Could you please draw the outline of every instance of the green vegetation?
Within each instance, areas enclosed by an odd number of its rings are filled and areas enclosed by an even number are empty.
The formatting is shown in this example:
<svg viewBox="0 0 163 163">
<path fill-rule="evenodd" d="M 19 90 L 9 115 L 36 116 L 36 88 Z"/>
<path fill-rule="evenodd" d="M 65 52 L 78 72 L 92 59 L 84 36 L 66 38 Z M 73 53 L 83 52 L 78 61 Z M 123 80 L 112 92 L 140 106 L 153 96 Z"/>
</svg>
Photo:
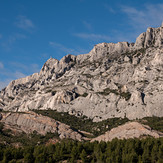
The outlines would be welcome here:
<svg viewBox="0 0 163 163">
<path fill-rule="evenodd" d="M 4 125 L 2 125 L 4 124 L 0 122 L 0 134 L 2 134 Z"/>
<path fill-rule="evenodd" d="M 155 163 L 155 162 L 159 163 L 163 162 L 163 138 L 156 139 L 152 138 L 142 139 L 143 140 L 135 139 L 121 140 L 115 139 L 110 142 L 99 142 L 101 143 L 95 142 L 92 143 L 88 142 L 80 142 L 68 140 L 64 140 L 58 143 L 54 144 L 45 145 L 29 146 L 25 146 L 20 148 L 16 148 L 7 146 L 0 146 L 0 162 L 11 163 L 21 162 L 34 163 L 42 163 L 47 162 L 47 163 L 67 161 L 67 162 L 74 163 L 78 161 L 82 161 L 84 163 L 92 163 L 96 162 L 103 163 L 111 163 L 115 162 L 120 163 L 120 162 L 127 163 Z"/>
<path fill-rule="evenodd" d="M 81 95 L 81 96 L 86 97 L 87 97 L 88 93 L 86 93 L 86 92 Z"/>
<path fill-rule="evenodd" d="M 82 74 L 82 75 L 87 77 L 88 78 L 92 78 L 94 77 L 90 74 Z"/>
<path fill-rule="evenodd" d="M 142 123 L 151 127 L 151 129 L 156 130 L 162 132 L 163 132 L 163 117 L 157 117 L 153 116 L 155 117 L 146 117 L 140 120 L 138 120 Z"/>
<path fill-rule="evenodd" d="M 113 94 L 118 95 L 126 100 L 126 101 L 130 99 L 131 95 L 131 93 L 129 92 L 122 92 L 118 90 L 114 89 L 107 88 L 102 91 L 104 92 L 96 92 L 105 96 L 109 95 L 111 93 L 115 93 Z"/>
<path fill-rule="evenodd" d="M 19 133 L 17 133 L 15 134 L 12 130 L 8 129 L 4 129 L 3 125 L 4 124 L 0 123 L 0 147 L 3 144 L 17 144 L 17 143 L 24 146 L 29 145 L 33 146 L 36 145 L 41 144 L 45 144 L 48 140 L 52 138 L 56 138 L 59 139 L 59 138 L 58 134 L 54 133 L 48 133 L 44 136 L 45 135 L 41 135 L 36 132 L 34 132 L 31 134 L 27 134 L 23 132 Z"/>
<path fill-rule="evenodd" d="M 52 110 L 32 110 L 39 114 L 41 114 L 45 116 L 47 116 L 59 121 L 68 125 L 75 129 L 84 131 L 92 133 L 95 136 L 101 135 L 102 134 L 106 132 L 106 131 L 118 126 L 127 122 L 128 120 L 127 118 L 121 119 L 123 118 L 112 118 L 105 120 L 104 120 L 100 122 L 93 122 L 92 119 L 89 119 L 85 116 L 81 117 L 77 117 L 73 115 L 69 115 L 68 113 L 63 112 L 59 112 Z"/>
<path fill-rule="evenodd" d="M 123 98 L 127 101 L 130 99 L 131 95 L 131 93 L 129 92 L 122 92 L 121 91 L 120 96 Z"/>
<path fill-rule="evenodd" d="M 146 48 L 143 48 L 129 52 L 126 52 L 121 55 L 131 57 L 133 56 L 137 57 L 142 56 L 145 54 L 146 50 Z"/>
</svg>

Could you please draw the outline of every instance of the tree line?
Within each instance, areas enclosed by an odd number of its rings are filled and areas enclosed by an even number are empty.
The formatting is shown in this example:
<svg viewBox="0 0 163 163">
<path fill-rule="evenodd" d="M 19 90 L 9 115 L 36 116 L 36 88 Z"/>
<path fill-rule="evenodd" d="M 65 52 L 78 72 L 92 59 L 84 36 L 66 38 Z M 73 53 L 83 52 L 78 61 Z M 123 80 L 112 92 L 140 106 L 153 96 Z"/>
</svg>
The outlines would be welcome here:
<svg viewBox="0 0 163 163">
<path fill-rule="evenodd" d="M 46 163 L 61 162 L 67 160 L 67 162 L 74 163 L 78 161 L 85 163 L 96 163 L 94 162 L 103 163 L 159 163 L 163 163 L 163 138 L 156 139 L 151 137 L 144 139 L 130 139 L 126 140 L 126 139 L 122 140 L 114 139 L 110 142 L 81 142 L 70 140 L 63 140 L 55 144 L 43 145 L 27 146 L 16 148 L 9 146 L 0 145 L 0 162 L 5 163 L 16 163 L 20 162 L 35 163 Z"/>
</svg>

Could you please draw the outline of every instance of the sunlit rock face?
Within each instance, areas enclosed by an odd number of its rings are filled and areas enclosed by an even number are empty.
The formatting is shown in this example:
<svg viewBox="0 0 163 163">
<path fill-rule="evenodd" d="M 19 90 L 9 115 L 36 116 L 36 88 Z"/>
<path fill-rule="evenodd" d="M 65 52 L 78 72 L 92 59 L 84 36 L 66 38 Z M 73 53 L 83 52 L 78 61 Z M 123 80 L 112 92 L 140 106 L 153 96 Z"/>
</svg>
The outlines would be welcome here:
<svg viewBox="0 0 163 163">
<path fill-rule="evenodd" d="M 102 43 L 95 45 L 93 49 L 88 54 L 84 54 L 76 56 L 69 54 L 64 57 L 59 61 L 55 59 L 51 58 L 44 64 L 40 72 L 24 78 L 12 81 L 7 87 L 0 92 L 0 108 L 7 111 L 27 111 L 35 109 L 39 109 L 43 110 L 50 109 L 79 116 L 85 115 L 95 121 L 100 121 L 104 119 L 116 117 L 126 117 L 130 119 L 134 119 L 149 116 L 163 116 L 163 81 L 163 26 L 156 28 L 148 28 L 146 32 L 140 34 L 135 43 L 122 42 L 114 43 Z"/>
<path fill-rule="evenodd" d="M 79 133 L 70 128 L 70 126 L 64 124 L 51 118 L 40 115 L 37 114 L 32 112 L 27 112 L 29 113 L 2 113 L 2 118 L 1 122 L 3 122 L 5 126 L 6 125 L 11 126 L 9 127 L 16 130 L 14 131 L 22 131 L 28 134 L 30 133 L 37 132 L 38 134 L 45 135 L 48 133 L 57 133 L 60 139 L 65 139 L 65 138 L 69 139 L 80 140 L 78 141 L 84 140 L 84 137 Z"/>
<path fill-rule="evenodd" d="M 157 131 L 151 130 L 151 128 L 149 126 L 140 124 L 141 123 L 135 122 L 130 122 L 125 124 L 112 129 L 113 130 L 108 131 L 104 134 L 97 137 L 91 140 L 92 142 L 95 141 L 106 141 L 106 142 L 116 138 L 121 139 L 137 138 L 141 138 L 149 136 L 156 138 L 162 137 L 163 135 L 163 133 Z"/>
</svg>

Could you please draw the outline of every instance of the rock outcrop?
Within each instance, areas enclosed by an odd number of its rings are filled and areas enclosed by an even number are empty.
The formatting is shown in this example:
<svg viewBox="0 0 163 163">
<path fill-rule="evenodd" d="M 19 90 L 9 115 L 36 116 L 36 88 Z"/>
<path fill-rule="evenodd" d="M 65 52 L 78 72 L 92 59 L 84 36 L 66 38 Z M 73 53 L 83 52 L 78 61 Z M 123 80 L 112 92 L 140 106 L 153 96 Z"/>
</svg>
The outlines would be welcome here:
<svg viewBox="0 0 163 163">
<path fill-rule="evenodd" d="M 121 139 L 138 138 L 143 138 L 149 136 L 151 136 L 155 138 L 163 137 L 163 133 L 157 131 L 151 130 L 151 128 L 149 126 L 140 124 L 141 123 L 135 122 L 130 122 L 125 124 L 112 129 L 111 130 L 106 132 L 106 133 L 95 138 L 91 140 L 92 142 L 95 141 L 110 141 L 115 138 Z"/>
<path fill-rule="evenodd" d="M 32 133 L 35 131 L 40 134 L 43 135 L 47 134 L 48 133 L 55 133 L 59 135 L 59 138 L 63 139 L 68 138 L 81 141 L 82 140 L 84 139 L 82 135 L 76 131 L 73 131 L 69 126 L 48 117 L 43 116 L 32 112 L 27 112 L 29 113 L 2 113 L 2 117 L 3 117 L 0 122 L 3 122 L 4 124 L 9 126 L 13 128 L 15 127 L 22 131 L 26 133 Z"/>
<path fill-rule="evenodd" d="M 59 61 L 55 59 L 51 58 L 43 65 L 41 71 L 25 78 L 14 80 L 5 88 L 0 93 L 0 108 L 7 111 L 27 111 L 35 109 L 40 109 L 44 110 L 49 109 L 65 112 L 79 116 L 84 115 L 96 121 L 100 121 L 104 119 L 116 117 L 126 117 L 130 119 L 142 118 L 148 116 L 163 116 L 163 100 L 162 102 L 163 93 L 163 26 L 156 28 L 149 28 L 137 38 L 135 43 L 120 42 L 116 44 L 112 43 L 101 43 L 95 46 L 89 53 L 76 56 L 68 54 Z"/>
</svg>

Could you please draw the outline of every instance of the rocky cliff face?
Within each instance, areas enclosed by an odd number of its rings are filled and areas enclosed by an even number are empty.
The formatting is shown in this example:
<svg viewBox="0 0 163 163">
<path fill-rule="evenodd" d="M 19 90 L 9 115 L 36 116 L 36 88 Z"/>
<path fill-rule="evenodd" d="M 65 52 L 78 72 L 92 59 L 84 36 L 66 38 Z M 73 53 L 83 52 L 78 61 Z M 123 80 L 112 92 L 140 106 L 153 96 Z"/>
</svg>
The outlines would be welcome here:
<svg viewBox="0 0 163 163">
<path fill-rule="evenodd" d="M 135 43 L 120 42 L 116 44 L 112 43 L 102 43 L 97 45 L 87 54 L 77 55 L 79 56 L 68 55 L 64 57 L 59 61 L 55 59 L 51 58 L 44 64 L 40 72 L 24 78 L 13 81 L 4 89 L 0 93 L 0 108 L 7 111 L 27 111 L 35 109 L 51 109 L 59 111 L 67 112 L 78 116 L 85 115 L 95 121 L 99 121 L 105 119 L 115 117 L 127 117 L 130 119 L 140 118 L 148 116 L 163 116 L 163 103 L 162 99 L 163 95 L 163 86 L 162 82 L 163 78 L 163 26 L 156 28 L 149 28 L 137 38 Z"/>
<path fill-rule="evenodd" d="M 6 125 L 10 126 L 10 128 L 14 128 L 18 130 L 15 131 L 22 131 L 28 134 L 31 133 L 33 133 L 35 131 L 40 134 L 43 135 L 47 134 L 48 133 L 57 133 L 61 139 L 66 139 L 66 138 L 82 141 L 80 140 L 84 140 L 84 138 L 79 132 L 71 130 L 70 126 L 64 124 L 51 118 L 40 115 L 37 114 L 32 112 L 27 112 L 29 113 L 2 113 L 1 115 L 2 119 L 0 122 L 2 122 Z"/>
</svg>

